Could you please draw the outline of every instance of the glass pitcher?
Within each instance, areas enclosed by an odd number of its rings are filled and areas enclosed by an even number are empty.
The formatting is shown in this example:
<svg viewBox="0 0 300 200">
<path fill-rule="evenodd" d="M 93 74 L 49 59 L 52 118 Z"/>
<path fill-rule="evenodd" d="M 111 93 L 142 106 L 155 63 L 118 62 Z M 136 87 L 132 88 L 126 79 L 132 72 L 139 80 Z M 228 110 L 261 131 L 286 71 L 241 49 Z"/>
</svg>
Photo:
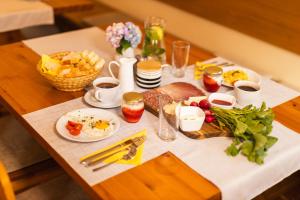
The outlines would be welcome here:
<svg viewBox="0 0 300 200">
<path fill-rule="evenodd" d="M 143 45 L 143 49 L 142 53 L 143 57 L 150 59 L 154 59 L 159 61 L 164 64 L 166 61 L 165 47 L 164 40 L 164 36 L 165 20 L 159 17 L 151 16 L 146 19 L 144 24 L 145 28 L 145 36 Z"/>
</svg>

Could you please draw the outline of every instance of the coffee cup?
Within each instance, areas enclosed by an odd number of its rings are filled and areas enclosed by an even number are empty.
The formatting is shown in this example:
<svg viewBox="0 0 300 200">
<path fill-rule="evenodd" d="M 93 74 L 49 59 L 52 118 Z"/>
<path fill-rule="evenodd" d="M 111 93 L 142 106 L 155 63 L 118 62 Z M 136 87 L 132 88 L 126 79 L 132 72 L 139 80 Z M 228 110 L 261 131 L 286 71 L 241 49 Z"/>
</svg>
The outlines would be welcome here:
<svg viewBox="0 0 300 200">
<path fill-rule="evenodd" d="M 94 96 L 97 100 L 105 104 L 113 102 L 119 97 L 120 93 L 120 85 L 119 80 L 111 77 L 100 77 L 102 78 L 98 78 L 93 81 L 93 86 L 95 91 Z"/>
<path fill-rule="evenodd" d="M 242 106 L 246 106 L 250 104 L 251 104 L 257 107 L 260 107 L 262 102 L 261 93 L 261 88 L 259 84 L 251 81 L 238 81 L 234 83 L 234 90 L 238 104 Z"/>
</svg>

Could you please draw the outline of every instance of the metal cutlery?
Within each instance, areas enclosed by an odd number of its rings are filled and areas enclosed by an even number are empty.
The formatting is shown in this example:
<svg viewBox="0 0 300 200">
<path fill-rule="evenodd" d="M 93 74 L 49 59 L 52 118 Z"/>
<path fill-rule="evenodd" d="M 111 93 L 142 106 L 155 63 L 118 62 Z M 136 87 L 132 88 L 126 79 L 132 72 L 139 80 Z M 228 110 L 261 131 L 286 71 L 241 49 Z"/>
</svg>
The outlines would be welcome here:
<svg viewBox="0 0 300 200">
<path fill-rule="evenodd" d="M 137 137 L 130 139 L 127 140 L 122 143 L 112 147 L 108 149 L 98 153 L 93 154 L 89 156 L 88 156 L 80 161 L 81 164 L 86 165 L 92 160 L 96 158 L 98 158 L 118 149 L 135 143 L 139 143 L 140 141 L 144 142 L 145 138 L 145 136 L 139 136 L 141 137 Z"/>
<path fill-rule="evenodd" d="M 233 66 L 236 64 L 225 62 L 223 63 L 216 64 L 216 66 L 223 66 L 224 67 Z"/>
<path fill-rule="evenodd" d="M 134 158 L 137 152 L 137 149 L 135 147 L 131 147 L 127 154 L 123 155 L 122 157 L 115 160 L 102 166 L 98 167 L 93 169 L 93 172 L 100 170 L 108 166 L 121 160 L 130 160 Z"/>
<path fill-rule="evenodd" d="M 110 154 L 105 156 L 99 156 L 94 158 L 94 159 L 86 161 L 85 164 L 85 166 L 92 166 L 97 164 L 116 154 L 124 151 L 128 151 L 132 148 L 136 148 L 136 149 L 141 145 L 143 144 L 145 139 L 143 138 L 139 138 L 138 140 L 134 140 L 132 144 L 124 149 L 121 149 Z"/>
</svg>

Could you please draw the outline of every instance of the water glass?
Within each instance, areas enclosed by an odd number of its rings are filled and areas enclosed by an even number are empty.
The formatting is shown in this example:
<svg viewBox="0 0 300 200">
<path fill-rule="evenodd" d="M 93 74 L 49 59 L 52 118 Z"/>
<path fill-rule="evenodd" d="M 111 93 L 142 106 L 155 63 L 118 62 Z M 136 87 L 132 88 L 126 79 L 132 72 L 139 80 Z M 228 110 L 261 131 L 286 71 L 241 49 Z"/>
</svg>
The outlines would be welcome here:
<svg viewBox="0 0 300 200">
<path fill-rule="evenodd" d="M 172 62 L 173 70 L 172 68 L 173 74 L 174 76 L 179 78 L 184 77 L 185 73 L 186 66 L 188 65 L 189 56 L 190 44 L 189 42 L 185 41 L 174 41 L 172 45 Z"/>
<path fill-rule="evenodd" d="M 159 122 L 158 135 L 160 138 L 161 139 L 165 141 L 171 141 L 175 140 L 177 136 L 177 132 L 175 128 L 169 124 L 169 123 L 163 110 L 164 106 L 169 103 L 169 98 L 165 98 L 166 95 L 161 95 L 158 97 L 159 103 Z"/>
</svg>

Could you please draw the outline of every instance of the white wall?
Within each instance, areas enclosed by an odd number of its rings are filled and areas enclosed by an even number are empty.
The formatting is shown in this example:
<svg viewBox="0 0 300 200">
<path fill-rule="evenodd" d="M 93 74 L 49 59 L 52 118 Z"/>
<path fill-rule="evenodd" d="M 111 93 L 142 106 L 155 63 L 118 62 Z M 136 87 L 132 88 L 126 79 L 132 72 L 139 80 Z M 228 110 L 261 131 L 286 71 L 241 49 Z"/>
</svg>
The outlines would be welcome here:
<svg viewBox="0 0 300 200">
<path fill-rule="evenodd" d="M 270 44 L 228 28 L 209 21 L 200 17 L 193 15 L 181 10 L 154 0 L 97 0 L 136 18 L 143 20 L 148 16 L 154 15 L 165 18 L 167 25 L 166 30 L 171 33 L 179 37 L 189 41 L 196 45 L 222 56 L 235 62 L 253 69 L 265 75 L 272 76 L 275 80 L 279 80 L 284 84 L 300 91 L 300 55 L 298 55 Z"/>
</svg>

